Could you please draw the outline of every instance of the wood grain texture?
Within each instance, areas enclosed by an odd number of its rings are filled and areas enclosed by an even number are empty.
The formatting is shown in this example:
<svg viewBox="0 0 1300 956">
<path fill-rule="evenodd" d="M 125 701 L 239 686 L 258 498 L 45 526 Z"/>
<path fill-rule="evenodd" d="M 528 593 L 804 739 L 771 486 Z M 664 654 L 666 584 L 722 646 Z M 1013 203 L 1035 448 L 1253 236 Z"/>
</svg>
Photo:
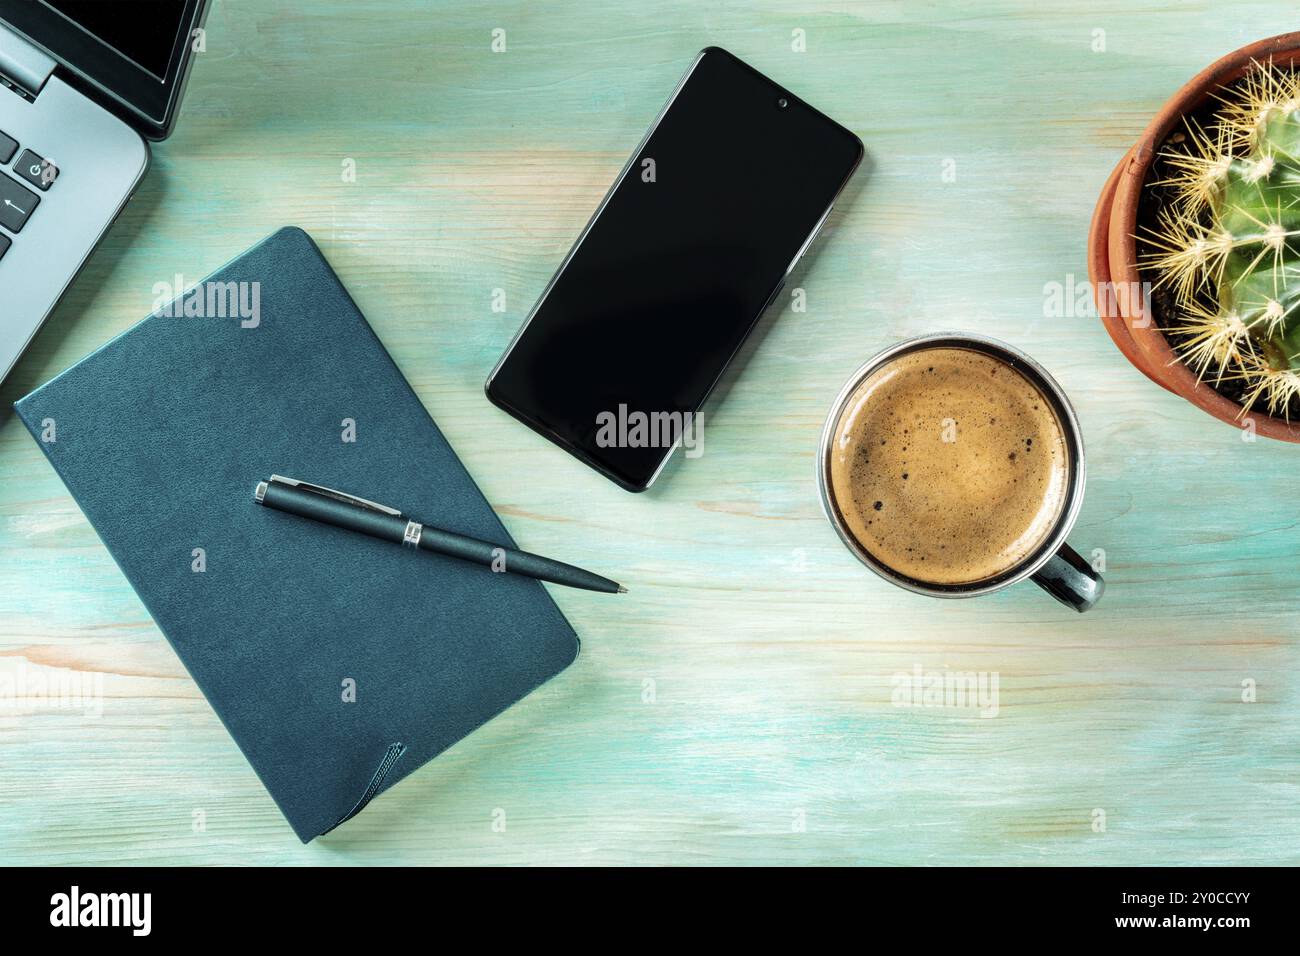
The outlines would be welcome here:
<svg viewBox="0 0 1300 956">
<path fill-rule="evenodd" d="M 0 392 L 0 666 L 102 675 L 102 714 L 35 706 L 0 711 L 0 859 L 7 863 L 600 863 L 1175 864 L 1300 862 L 1300 662 L 1294 448 L 1242 437 L 1150 383 L 1124 361 L 1092 314 L 1046 316 L 1044 285 L 1084 280 L 1087 221 L 1105 175 L 1160 103 L 1193 73 L 1230 48 L 1295 26 L 1289 4 L 1163 0 L 928 2 L 468 4 L 263 0 L 217 0 L 177 134 L 159 147 L 144 187 Z M 349 825 L 303 848 L 8 405 L 149 312 L 155 282 L 202 276 L 286 222 L 312 234 L 523 548 L 590 559 L 632 587 L 621 599 L 553 589 L 584 642 L 570 670 L 383 796 Z M 648 495 L 624 494 L 488 405 L 482 380 L 695 52 L 709 43 L 726 46 L 859 133 L 872 159 L 792 285 L 806 289 L 807 311 L 769 313 L 708 413 L 704 457 L 675 464 Z M 1031 352 L 1072 394 L 1089 446 L 1089 491 L 1072 543 L 1106 550 L 1109 592 L 1095 613 L 1074 617 L 1027 584 L 976 602 L 929 601 L 878 582 L 841 547 L 817 504 L 812 458 L 825 411 L 847 375 L 893 340 L 943 328 L 983 330 Z M 997 673 L 999 713 L 894 707 L 892 676 L 915 669 Z M 791 30 L 806 30 L 807 52 L 791 51 Z M 506 30 L 506 53 L 488 48 L 496 27 Z M 506 290 L 507 312 L 490 309 L 496 288 Z M 356 160 L 356 183 L 340 179 L 346 158 Z"/>
</svg>

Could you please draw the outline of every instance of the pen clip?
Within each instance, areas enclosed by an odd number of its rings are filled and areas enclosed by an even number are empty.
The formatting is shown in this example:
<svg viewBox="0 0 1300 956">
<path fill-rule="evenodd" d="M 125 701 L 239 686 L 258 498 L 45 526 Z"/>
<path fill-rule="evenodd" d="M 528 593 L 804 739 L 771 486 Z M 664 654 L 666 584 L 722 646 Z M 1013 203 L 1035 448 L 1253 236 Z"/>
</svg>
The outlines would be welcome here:
<svg viewBox="0 0 1300 956">
<path fill-rule="evenodd" d="M 326 487 L 273 474 L 269 481 L 291 486 L 359 507 L 398 517 L 402 514 L 399 510 L 357 496 Z"/>
</svg>

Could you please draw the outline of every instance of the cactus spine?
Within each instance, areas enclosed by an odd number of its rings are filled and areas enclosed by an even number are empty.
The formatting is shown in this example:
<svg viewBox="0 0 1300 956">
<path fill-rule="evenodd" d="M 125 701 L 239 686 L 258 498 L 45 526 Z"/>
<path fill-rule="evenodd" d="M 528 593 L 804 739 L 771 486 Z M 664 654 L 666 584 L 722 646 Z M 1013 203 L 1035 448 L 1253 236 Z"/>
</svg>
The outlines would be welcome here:
<svg viewBox="0 0 1300 956">
<path fill-rule="evenodd" d="M 1272 414 L 1286 414 L 1292 397 L 1300 394 L 1300 75 L 1258 62 L 1239 87 L 1223 91 L 1217 121 L 1208 131 L 1187 119 L 1187 143 L 1162 154 L 1174 172 L 1154 185 L 1172 187 L 1174 201 L 1162 209 L 1154 228 L 1146 230 L 1143 262 L 1157 274 L 1156 287 L 1167 286 L 1173 295 L 1177 315 L 1163 318 L 1166 329 L 1183 334 L 1178 356 L 1202 378 L 1239 379 L 1244 383 L 1243 414 L 1258 402 Z"/>
</svg>

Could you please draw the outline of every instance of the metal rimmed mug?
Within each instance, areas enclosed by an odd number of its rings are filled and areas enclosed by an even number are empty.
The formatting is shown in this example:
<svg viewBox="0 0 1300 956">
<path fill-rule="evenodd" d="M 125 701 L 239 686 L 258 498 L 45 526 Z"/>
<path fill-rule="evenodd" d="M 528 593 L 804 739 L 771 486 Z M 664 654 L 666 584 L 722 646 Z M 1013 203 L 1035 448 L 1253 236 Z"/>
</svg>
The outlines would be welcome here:
<svg viewBox="0 0 1300 956">
<path fill-rule="evenodd" d="M 1063 390 L 1040 365 L 1023 353 L 996 339 L 973 333 L 945 332 L 909 339 L 889 347 L 859 367 L 840 392 L 831 409 L 822 432 L 817 463 L 819 492 L 824 512 L 844 544 L 864 564 L 883 579 L 912 592 L 940 598 L 968 598 L 992 593 L 1029 578 L 1059 601 L 1081 613 L 1092 608 L 1105 590 L 1102 576 L 1065 542 L 1082 505 L 1086 474 L 1084 448 L 1078 420 Z M 1068 471 L 1067 498 L 1052 529 L 1027 557 L 996 576 L 969 584 L 949 585 L 925 582 L 901 574 L 876 559 L 851 533 L 838 509 L 831 486 L 831 458 L 835 437 L 845 406 L 864 380 L 887 363 L 912 352 L 938 348 L 957 348 L 981 352 L 1008 365 L 1030 382 L 1053 407 L 1065 441 Z"/>
</svg>

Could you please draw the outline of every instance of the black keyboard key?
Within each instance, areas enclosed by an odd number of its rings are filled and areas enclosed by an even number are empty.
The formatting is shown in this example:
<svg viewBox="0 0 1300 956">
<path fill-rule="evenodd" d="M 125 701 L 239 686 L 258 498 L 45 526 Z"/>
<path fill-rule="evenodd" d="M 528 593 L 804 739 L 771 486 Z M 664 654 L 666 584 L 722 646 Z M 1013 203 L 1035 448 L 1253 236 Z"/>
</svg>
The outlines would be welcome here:
<svg viewBox="0 0 1300 956">
<path fill-rule="evenodd" d="M 0 175 L 0 225 L 14 233 L 20 232 L 31 214 L 39 204 L 40 198 L 6 176 Z"/>
<path fill-rule="evenodd" d="M 22 178 L 43 191 L 47 191 L 59 175 L 59 169 L 53 161 L 44 159 L 29 149 L 23 152 L 19 159 L 15 164 L 14 169 Z"/>
<path fill-rule="evenodd" d="M 11 244 L 11 240 L 3 235 L 0 235 L 0 259 L 3 259 Z"/>
<path fill-rule="evenodd" d="M 17 149 L 18 145 L 17 141 L 0 131 L 0 164 L 7 164 L 14 154 Z"/>
</svg>

